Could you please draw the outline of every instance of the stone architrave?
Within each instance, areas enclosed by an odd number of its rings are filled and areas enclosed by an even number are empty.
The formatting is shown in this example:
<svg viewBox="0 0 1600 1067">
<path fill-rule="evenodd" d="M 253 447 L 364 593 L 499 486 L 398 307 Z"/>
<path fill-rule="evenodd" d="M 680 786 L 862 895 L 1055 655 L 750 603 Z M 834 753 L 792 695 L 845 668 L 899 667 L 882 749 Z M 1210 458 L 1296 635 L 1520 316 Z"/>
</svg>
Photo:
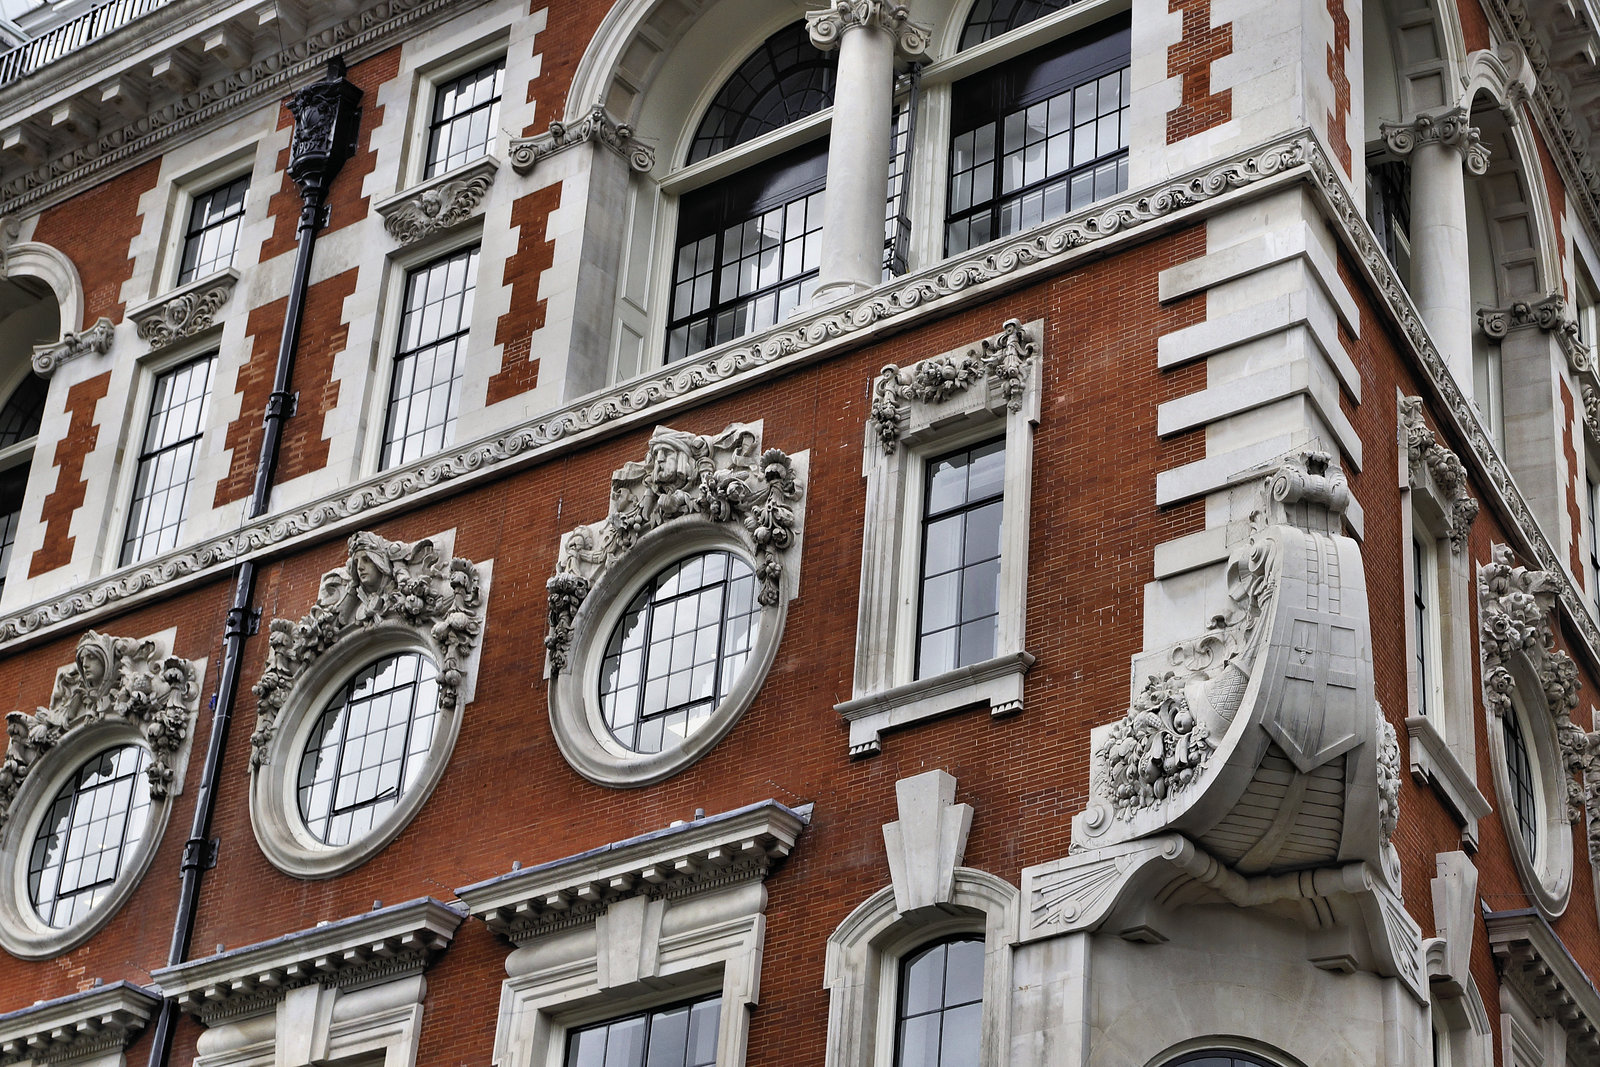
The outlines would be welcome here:
<svg viewBox="0 0 1600 1067">
<path fill-rule="evenodd" d="M 603 574 L 648 533 L 678 518 L 693 517 L 742 526 L 754 550 L 759 603 L 770 607 L 780 602 L 787 556 L 798 534 L 794 505 L 803 492 L 790 457 L 779 449 L 761 450 L 760 432 L 754 425 L 736 423 L 714 437 L 658 427 L 652 435 L 645 461 L 629 461 L 613 474 L 609 515 L 600 522 L 580 526 L 563 536 L 555 575 L 547 581 L 549 632 L 545 640 L 548 672 L 552 678 L 567 667 L 574 618 L 589 591 Z"/>
<path fill-rule="evenodd" d="M 297 682 L 323 654 L 346 638 L 382 628 L 410 631 L 433 655 L 438 671 L 438 698 L 441 711 L 457 707 L 465 666 L 480 641 L 485 607 L 479 566 L 464 558 L 445 559 L 428 539 L 412 543 L 390 541 L 367 530 L 350 536 L 347 564 L 322 575 L 317 599 L 308 613 L 298 621 L 275 619 L 271 622 L 266 666 L 253 690 L 258 698 L 257 725 L 252 737 L 252 767 L 266 766 L 280 711 Z"/>
<path fill-rule="evenodd" d="M 199 687 L 196 668 L 190 661 L 166 654 L 156 640 L 106 636 L 90 630 L 79 639 L 73 663 L 59 670 L 48 707 L 39 707 L 35 713 L 11 712 L 6 716 L 8 745 L 0 770 L 0 827 L 4 826 L 21 785 L 40 759 L 78 730 L 107 721 L 120 721 L 135 729 L 151 754 L 146 770 L 151 797 L 162 798 L 174 790 L 180 772 L 173 762 L 188 736 L 198 707 Z"/>
</svg>

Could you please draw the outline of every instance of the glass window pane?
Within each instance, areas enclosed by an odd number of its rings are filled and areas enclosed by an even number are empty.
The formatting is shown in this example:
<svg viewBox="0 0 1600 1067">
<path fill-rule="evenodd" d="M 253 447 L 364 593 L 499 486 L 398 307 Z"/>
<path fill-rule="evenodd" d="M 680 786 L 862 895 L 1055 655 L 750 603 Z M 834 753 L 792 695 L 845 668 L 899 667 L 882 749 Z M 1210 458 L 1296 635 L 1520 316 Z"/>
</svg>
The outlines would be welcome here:
<svg viewBox="0 0 1600 1067">
<path fill-rule="evenodd" d="M 200 439 L 203 433 L 214 356 L 205 356 L 160 375 L 154 382 L 150 412 L 146 422 L 120 558 L 122 566 L 138 562 L 174 547 L 181 536 L 186 510 L 187 496 L 193 477 Z"/>
<path fill-rule="evenodd" d="M 46 925 L 62 930 L 86 915 L 104 898 L 143 837 L 151 800 L 145 771 L 149 755 L 141 745 L 127 745 L 98 754 L 83 764 L 59 789 L 28 851 L 27 883 L 33 910 Z"/>
</svg>

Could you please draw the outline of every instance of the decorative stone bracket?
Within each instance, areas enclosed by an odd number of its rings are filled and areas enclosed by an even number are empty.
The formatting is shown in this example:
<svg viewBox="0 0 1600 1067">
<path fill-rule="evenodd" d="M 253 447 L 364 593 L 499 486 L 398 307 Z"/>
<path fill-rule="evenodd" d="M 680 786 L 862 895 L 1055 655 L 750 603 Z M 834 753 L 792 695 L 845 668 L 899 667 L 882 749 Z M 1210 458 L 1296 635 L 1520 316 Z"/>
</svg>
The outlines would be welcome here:
<svg viewBox="0 0 1600 1067">
<path fill-rule="evenodd" d="M 121 981 L 35 1004 L 0 1017 L 0 1067 L 21 1062 L 37 1065 L 64 1065 L 104 1062 L 99 1058 L 109 1053 L 121 1053 L 133 1042 L 159 1010 L 162 1002 L 159 995 L 141 986 Z"/>
<path fill-rule="evenodd" d="M 153 351 L 204 331 L 215 324 L 217 314 L 228 301 L 239 277 L 236 271 L 231 269 L 202 278 L 175 292 L 131 311 L 128 316 L 136 325 L 137 336 L 148 343 Z"/>
<path fill-rule="evenodd" d="M 1517 301 L 1505 308 L 1481 308 L 1478 312 L 1478 324 L 1485 334 L 1500 341 L 1512 330 L 1537 326 L 1554 337 L 1566 358 L 1568 366 L 1577 383 L 1582 404 L 1581 415 L 1585 428 L 1596 443 L 1600 445 L 1600 368 L 1596 364 L 1595 354 L 1581 336 L 1581 330 L 1565 297 L 1559 294 L 1552 294 L 1535 301 Z"/>
<path fill-rule="evenodd" d="M 1032 363 L 1037 357 L 1037 345 L 1018 319 L 1008 320 L 999 334 L 968 350 L 930 358 L 903 369 L 893 364 L 885 366 L 874 383 L 869 420 L 886 454 L 897 450 L 907 423 L 910 402 L 940 403 L 982 382 L 995 406 L 1002 404 L 1011 412 L 1021 410 Z"/>
<path fill-rule="evenodd" d="M 1410 156 L 1419 145 L 1436 143 L 1461 153 L 1467 170 L 1477 176 L 1487 173 L 1490 157 L 1489 148 L 1481 143 L 1480 130 L 1470 125 L 1470 115 L 1465 107 L 1458 106 L 1419 114 L 1409 123 L 1381 123 L 1381 131 L 1390 151 L 1401 157 Z"/>
<path fill-rule="evenodd" d="M 548 133 L 530 138 L 513 138 L 510 143 L 510 159 L 513 169 L 520 174 L 528 174 L 545 158 L 580 144 L 593 141 L 621 155 L 634 171 L 646 173 L 653 169 L 655 162 L 655 148 L 636 139 L 631 125 L 616 123 L 602 105 L 596 103 L 584 117 L 569 122 L 552 121 Z"/>
<path fill-rule="evenodd" d="M 181 769 L 175 766 L 175 757 L 188 737 L 198 708 L 199 688 L 197 670 L 192 662 L 165 653 L 156 640 L 113 637 L 87 630 L 79 641 L 73 663 L 59 670 L 48 707 L 39 707 L 34 715 L 16 711 L 7 715 L 8 748 L 0 768 L 0 828 L 4 827 L 19 789 L 38 761 L 77 731 L 104 722 L 122 722 L 137 731 L 151 754 L 146 770 L 151 797 L 161 798 L 178 789 Z"/>
<path fill-rule="evenodd" d="M 552 678 L 567 668 L 574 618 L 593 584 L 646 534 L 676 519 L 694 517 L 741 526 L 754 550 L 760 603 L 769 606 L 780 603 L 787 557 L 799 534 L 794 506 L 804 491 L 790 456 L 776 448 L 762 451 L 759 426 L 736 423 L 714 437 L 659 427 L 652 434 L 645 460 L 627 462 L 613 474 L 609 515 L 603 521 L 576 528 L 562 537 L 556 573 L 548 582 L 547 674 Z"/>
<path fill-rule="evenodd" d="M 886 0 L 835 0 L 823 10 L 806 13 L 806 22 L 811 41 L 820 50 L 827 51 L 837 46 L 841 37 L 851 29 L 872 26 L 894 36 L 897 53 L 903 58 L 913 60 L 924 57 L 931 39 L 931 29 L 911 21 L 908 8 L 904 5 L 891 3 Z"/>
<path fill-rule="evenodd" d="M 94 325 L 80 332 L 66 332 L 59 341 L 35 346 L 32 355 L 32 364 L 36 373 L 49 377 L 56 368 L 69 361 L 87 354 L 105 354 L 110 351 L 114 338 L 115 326 L 109 318 L 101 316 Z"/>
<path fill-rule="evenodd" d="M 345 638 L 384 627 L 411 631 L 434 654 L 440 710 L 456 709 L 466 666 L 481 638 L 485 607 L 479 566 L 464 558 L 444 559 L 429 539 L 411 543 L 389 541 L 374 533 L 365 530 L 350 536 L 347 564 L 322 575 L 317 600 L 301 621 L 272 620 L 266 666 L 253 691 L 258 696 L 257 725 L 252 737 L 252 768 L 266 765 L 277 719 L 291 690 L 319 658 Z"/>
<path fill-rule="evenodd" d="M 485 156 L 470 164 L 439 176 L 376 205 L 376 210 L 383 218 L 386 231 L 403 245 L 410 244 L 436 233 L 450 229 L 476 215 L 493 183 L 500 162 L 492 156 Z"/>
<path fill-rule="evenodd" d="M 1468 490 L 1468 481 L 1464 465 L 1454 452 L 1440 444 L 1435 433 L 1425 425 L 1422 415 L 1424 403 L 1421 397 L 1402 397 L 1399 402 L 1400 429 L 1408 457 L 1408 480 L 1413 489 L 1425 486 L 1430 479 L 1448 506 L 1450 518 L 1448 535 L 1452 551 L 1458 553 L 1464 551 L 1471 526 L 1481 507 Z"/>
</svg>

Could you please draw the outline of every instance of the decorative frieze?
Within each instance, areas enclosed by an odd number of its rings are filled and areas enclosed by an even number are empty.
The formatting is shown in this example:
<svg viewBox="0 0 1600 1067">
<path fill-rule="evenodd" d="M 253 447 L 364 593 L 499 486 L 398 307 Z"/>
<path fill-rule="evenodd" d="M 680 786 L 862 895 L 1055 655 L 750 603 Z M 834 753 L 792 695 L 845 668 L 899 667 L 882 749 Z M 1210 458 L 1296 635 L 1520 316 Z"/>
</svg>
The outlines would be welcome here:
<svg viewBox="0 0 1600 1067">
<path fill-rule="evenodd" d="M 1037 345 L 1018 319 L 1007 320 L 998 336 L 982 340 L 977 347 L 930 358 L 902 369 L 894 364 L 885 366 L 874 383 L 869 419 L 886 454 L 898 449 L 908 415 L 909 402 L 935 404 L 943 402 L 983 381 L 987 389 L 1011 411 L 1021 410 L 1030 363 L 1037 357 Z"/>
<path fill-rule="evenodd" d="M 238 279 L 237 274 L 230 270 L 199 282 L 163 299 L 130 312 L 129 317 L 135 322 L 137 335 L 149 343 L 151 349 L 156 350 L 206 330 L 215 324 L 217 314 L 229 299 Z"/>
<path fill-rule="evenodd" d="M 1434 143 L 1461 153 L 1468 172 L 1478 175 L 1487 173 L 1490 156 L 1489 148 L 1481 142 L 1480 130 L 1470 125 L 1470 116 L 1465 107 L 1458 106 L 1430 112 L 1420 113 L 1409 123 L 1381 123 L 1381 131 L 1389 150 L 1397 156 L 1410 156 L 1418 146 Z"/>
<path fill-rule="evenodd" d="M 873 27 L 893 35 L 898 53 L 904 58 L 913 60 L 925 56 L 931 37 L 931 29 L 911 21 L 908 7 L 883 0 L 834 0 L 829 6 L 821 10 L 806 13 L 806 23 L 812 43 L 820 50 L 827 51 L 837 46 L 840 39 L 849 30 L 862 27 Z"/>
<path fill-rule="evenodd" d="M 383 218 L 386 231 L 404 246 L 455 226 L 476 214 L 493 183 L 499 163 L 494 157 L 486 156 L 473 163 L 375 206 L 377 211 Z"/>
<path fill-rule="evenodd" d="M 529 173 L 545 158 L 578 145 L 593 141 L 617 153 L 627 161 L 631 169 L 643 173 L 649 172 L 655 166 L 655 148 L 636 139 L 634 130 L 630 125 L 616 122 L 602 105 L 596 104 L 581 118 L 571 122 L 551 121 L 548 133 L 530 138 L 513 138 L 510 143 L 510 159 L 513 169 L 520 174 Z"/>
<path fill-rule="evenodd" d="M 103 635 L 90 630 L 79 639 L 73 663 L 59 670 L 48 707 L 39 707 L 35 713 L 12 712 L 7 715 L 8 748 L 0 768 L 0 827 L 4 826 L 21 785 L 40 760 L 78 730 L 109 721 L 127 723 L 143 741 L 150 755 L 146 770 L 151 797 L 164 798 L 172 790 L 178 773 L 173 761 L 188 736 L 198 705 L 199 689 L 196 669 L 190 661 L 166 654 L 154 639 L 141 640 Z"/>
<path fill-rule="evenodd" d="M 1472 524 L 1480 510 L 1479 502 L 1470 495 L 1465 467 L 1454 452 L 1440 444 L 1434 432 L 1425 425 L 1422 415 L 1424 403 L 1421 397 L 1402 397 L 1398 405 L 1401 421 L 1401 429 L 1408 456 L 1408 481 L 1415 490 L 1429 476 L 1449 507 L 1450 521 L 1448 536 L 1452 551 L 1458 553 L 1464 551 Z"/>
<path fill-rule="evenodd" d="M 35 372 L 44 376 L 50 376 L 56 368 L 69 361 L 88 354 L 105 354 L 110 351 L 114 337 L 114 325 L 108 317 L 101 316 L 95 324 L 80 332 L 65 332 L 59 341 L 35 346 L 32 353 L 32 362 Z"/>
<path fill-rule="evenodd" d="M 252 767 L 266 766 L 279 712 L 298 681 L 322 655 L 345 639 L 383 627 L 411 632 L 432 654 L 438 671 L 437 688 L 440 711 L 457 708 L 464 668 L 481 638 L 484 606 L 479 566 L 464 558 L 444 559 L 429 539 L 411 543 L 389 541 L 372 532 L 362 531 L 350 536 L 347 564 L 322 576 L 316 602 L 301 620 L 275 619 L 271 622 L 266 666 L 253 690 L 258 698 L 257 725 L 252 737 Z"/>
<path fill-rule="evenodd" d="M 659 427 L 653 432 L 645 460 L 627 462 L 613 474 L 609 514 L 603 521 L 577 527 L 562 538 L 556 573 L 548 582 L 549 632 L 545 640 L 549 672 L 552 678 L 567 667 L 574 615 L 595 582 L 646 534 L 679 518 L 696 517 L 719 523 L 736 523 L 744 530 L 754 551 L 760 604 L 779 604 L 787 555 L 798 534 L 794 506 L 803 491 L 789 455 L 775 448 L 762 451 L 759 428 L 738 422 L 714 437 Z"/>
</svg>

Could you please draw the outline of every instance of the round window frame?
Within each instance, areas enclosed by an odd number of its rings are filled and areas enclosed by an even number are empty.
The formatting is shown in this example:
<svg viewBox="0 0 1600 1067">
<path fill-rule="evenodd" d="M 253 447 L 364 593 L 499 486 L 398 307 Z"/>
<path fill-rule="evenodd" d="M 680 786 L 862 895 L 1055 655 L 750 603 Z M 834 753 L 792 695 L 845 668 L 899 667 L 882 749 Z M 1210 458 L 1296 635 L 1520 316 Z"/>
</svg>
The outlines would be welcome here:
<svg viewBox="0 0 1600 1067">
<path fill-rule="evenodd" d="M 745 668 L 701 728 L 676 747 L 649 754 L 633 752 L 616 741 L 605 723 L 599 699 L 599 674 L 608 641 L 635 595 L 664 569 L 693 556 L 712 551 L 730 551 L 759 574 L 755 552 L 739 527 L 690 515 L 670 522 L 643 536 L 633 548 L 600 576 L 573 617 L 569 669 L 559 673 L 548 688 L 551 726 L 559 750 L 572 768 L 591 782 L 617 788 L 637 788 L 660 782 L 699 761 L 727 735 L 747 710 L 770 672 L 784 629 L 795 576 L 786 568 L 777 605 L 761 605 L 759 634 Z M 790 568 L 798 557 L 798 545 L 789 552 Z"/>
<path fill-rule="evenodd" d="M 175 793 L 152 798 L 145 834 L 123 863 L 107 897 L 84 918 L 63 928 L 50 927 L 35 911 L 27 888 L 27 855 L 56 795 L 89 759 L 111 749 L 134 744 L 144 749 L 148 760 L 155 758 L 139 731 L 126 721 L 107 719 L 81 726 L 63 737 L 30 771 L 12 802 L 11 815 L 0 834 L 0 867 L 10 872 L 0 878 L 0 946 L 13 956 L 25 960 L 46 960 L 74 950 L 95 935 L 120 912 L 152 863 L 171 816 Z"/>
<path fill-rule="evenodd" d="M 419 652 L 442 674 L 439 652 L 415 630 L 390 622 L 348 637 L 330 647 L 299 678 L 284 699 L 264 766 L 251 766 L 250 819 L 258 845 L 275 868 L 293 876 L 310 880 L 332 878 L 359 867 L 387 847 L 414 819 L 441 781 L 459 734 L 462 709 L 470 697 L 464 684 L 455 709 L 439 708 L 434 736 L 425 757 L 426 766 L 413 787 L 401 794 L 394 808 L 366 835 L 343 845 L 328 845 L 315 838 L 300 816 L 297 791 L 300 760 L 312 730 L 330 704 L 355 675 L 387 656 Z"/>
<path fill-rule="evenodd" d="M 1533 664 L 1522 651 L 1511 654 L 1507 666 L 1513 683 L 1508 714 L 1518 714 L 1537 788 L 1535 792 L 1539 845 L 1536 855 L 1531 855 L 1518 824 L 1501 717 L 1489 709 L 1487 729 L 1499 815 L 1517 873 L 1535 906 L 1544 918 L 1554 920 L 1564 912 L 1570 899 L 1573 870 L 1572 828 L 1565 816 L 1567 792 L 1560 749 L 1554 721 L 1548 712 Z"/>
</svg>

